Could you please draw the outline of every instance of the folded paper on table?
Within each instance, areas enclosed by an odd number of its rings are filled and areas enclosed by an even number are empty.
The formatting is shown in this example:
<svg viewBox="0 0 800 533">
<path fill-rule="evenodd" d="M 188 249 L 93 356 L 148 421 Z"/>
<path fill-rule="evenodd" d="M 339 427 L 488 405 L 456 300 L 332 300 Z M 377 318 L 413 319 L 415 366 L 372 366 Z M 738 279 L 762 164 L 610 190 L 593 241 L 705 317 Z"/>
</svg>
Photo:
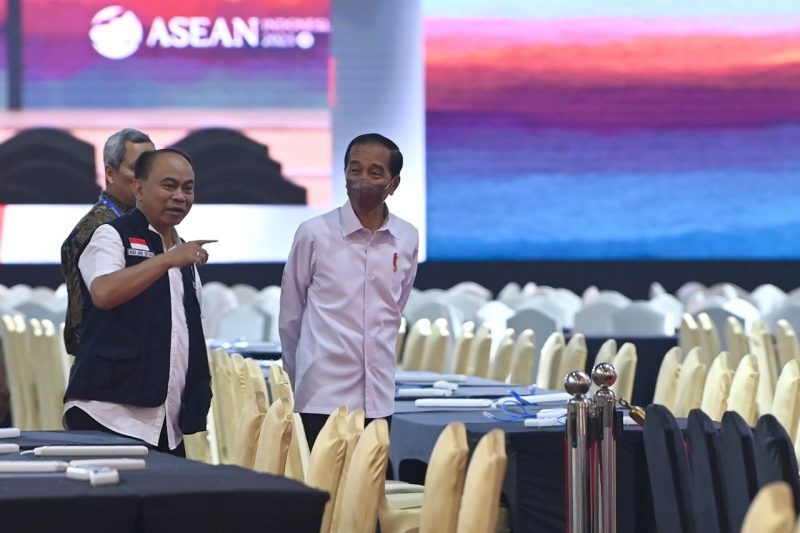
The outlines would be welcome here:
<svg viewBox="0 0 800 533">
<path fill-rule="evenodd" d="M 524 420 L 525 427 L 540 427 L 563 426 L 566 422 L 560 418 L 529 418 Z"/>
<path fill-rule="evenodd" d="M 0 443 L 0 454 L 12 454 L 19 453 L 19 445 L 10 443 Z"/>
<path fill-rule="evenodd" d="M 473 408 L 488 408 L 492 406 L 492 400 L 488 399 L 446 398 L 433 398 L 429 399 L 419 399 L 415 400 L 415 407 L 451 407 L 456 408 L 460 407 Z"/>
<path fill-rule="evenodd" d="M 398 371 L 395 376 L 397 382 L 428 382 L 432 383 L 441 380 L 451 382 L 462 383 L 467 380 L 467 376 L 458 374 L 443 374 L 425 371 Z"/>
<path fill-rule="evenodd" d="M 548 393 L 546 394 L 539 394 L 520 396 L 518 398 L 513 396 L 507 396 L 500 398 L 495 401 L 496 406 L 509 402 L 518 404 L 520 399 L 529 404 L 534 405 L 545 403 L 565 403 L 574 397 L 567 393 Z"/>
<path fill-rule="evenodd" d="M 426 388 L 398 388 L 395 393 L 395 398 L 439 398 L 452 396 L 452 391 L 444 389 Z"/>
<path fill-rule="evenodd" d="M 143 445 L 121 445 L 117 446 L 43 446 L 34 448 L 33 453 L 37 456 L 113 456 L 117 457 L 124 456 L 142 456 L 148 454 L 148 448 Z"/>
<path fill-rule="evenodd" d="M 0 439 L 19 438 L 21 433 L 19 428 L 14 428 L 8 427 L 10 428 L 0 428 Z"/>
<path fill-rule="evenodd" d="M 63 461 L 48 461 L 20 460 L 18 461 L 0 461 L 0 473 L 33 472 L 62 472 L 66 470 L 68 465 Z"/>
</svg>

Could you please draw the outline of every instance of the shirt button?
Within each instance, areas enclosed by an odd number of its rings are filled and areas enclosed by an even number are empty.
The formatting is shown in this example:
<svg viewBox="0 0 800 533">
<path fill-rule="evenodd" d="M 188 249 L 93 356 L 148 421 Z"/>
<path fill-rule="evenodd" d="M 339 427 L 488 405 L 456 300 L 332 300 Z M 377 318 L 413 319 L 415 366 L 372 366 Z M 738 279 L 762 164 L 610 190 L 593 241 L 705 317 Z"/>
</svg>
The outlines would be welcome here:
<svg viewBox="0 0 800 533">
<path fill-rule="evenodd" d="M 368 279 L 370 280 L 374 280 L 375 276 L 374 273 L 369 273 L 368 275 Z"/>
</svg>

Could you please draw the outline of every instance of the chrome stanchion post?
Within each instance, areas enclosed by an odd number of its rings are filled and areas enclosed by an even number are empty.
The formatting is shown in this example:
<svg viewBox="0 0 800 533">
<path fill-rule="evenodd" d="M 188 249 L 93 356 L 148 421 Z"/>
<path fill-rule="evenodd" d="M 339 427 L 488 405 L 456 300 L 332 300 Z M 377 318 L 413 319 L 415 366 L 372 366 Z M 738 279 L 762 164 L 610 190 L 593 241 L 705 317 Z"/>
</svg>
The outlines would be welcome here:
<svg viewBox="0 0 800 533">
<path fill-rule="evenodd" d="M 592 380 L 599 388 L 594 395 L 594 412 L 597 422 L 597 434 L 594 444 L 594 464 L 595 490 L 594 515 L 594 533 L 616 533 L 616 441 L 617 437 L 616 414 L 616 397 L 614 392 L 608 388 L 614 384 L 617 378 L 617 373 L 614 367 L 608 363 L 601 363 L 594 367 L 592 374 Z"/>
<path fill-rule="evenodd" d="M 590 482 L 590 450 L 589 417 L 592 406 L 591 400 L 585 396 L 590 387 L 590 378 L 582 371 L 571 371 L 564 379 L 565 390 L 574 397 L 569 400 L 567 407 L 566 441 L 567 455 L 567 477 L 569 485 L 567 507 L 568 533 L 591 533 L 592 525 Z"/>
</svg>

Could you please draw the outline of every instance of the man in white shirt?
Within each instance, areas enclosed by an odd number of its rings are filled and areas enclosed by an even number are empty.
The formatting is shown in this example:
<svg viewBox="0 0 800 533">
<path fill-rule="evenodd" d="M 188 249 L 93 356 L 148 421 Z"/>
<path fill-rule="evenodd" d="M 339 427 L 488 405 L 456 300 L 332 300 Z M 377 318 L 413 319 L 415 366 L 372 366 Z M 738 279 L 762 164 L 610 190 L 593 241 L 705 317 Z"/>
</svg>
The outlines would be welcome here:
<svg viewBox="0 0 800 533">
<path fill-rule="evenodd" d="M 295 410 L 301 414 L 308 441 L 312 445 L 327 417 L 338 406 L 364 409 L 368 420 L 376 418 L 390 419 L 394 409 L 395 344 L 403 309 L 409 296 L 417 272 L 418 230 L 389 212 L 384 200 L 399 187 L 403 158 L 396 144 L 382 135 L 371 133 L 355 137 L 346 150 L 344 164 L 348 201 L 341 207 L 303 223 L 298 229 L 283 273 L 279 324 L 283 365 L 292 380 L 295 397 Z"/>
<path fill-rule="evenodd" d="M 194 202 L 194 172 L 187 156 L 174 148 L 142 153 L 135 166 L 137 209 L 97 228 L 78 259 L 84 303 L 81 341 L 65 396 L 64 423 L 69 430 L 99 429 L 137 438 L 158 450 L 185 456 L 182 435 L 204 430 L 211 397 L 210 378 L 200 315 L 200 284 L 195 265 L 205 264 L 209 256 L 202 246 L 210 241 L 182 242 L 174 229 L 189 212 Z"/>
</svg>

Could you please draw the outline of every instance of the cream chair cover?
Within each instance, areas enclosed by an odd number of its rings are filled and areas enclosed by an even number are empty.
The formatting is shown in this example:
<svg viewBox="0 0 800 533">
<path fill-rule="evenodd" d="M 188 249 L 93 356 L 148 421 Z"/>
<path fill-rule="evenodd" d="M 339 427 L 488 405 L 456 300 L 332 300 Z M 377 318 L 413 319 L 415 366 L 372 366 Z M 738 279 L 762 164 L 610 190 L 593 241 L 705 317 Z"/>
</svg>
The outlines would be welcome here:
<svg viewBox="0 0 800 533">
<path fill-rule="evenodd" d="M 613 363 L 613 360 L 617 353 L 617 343 L 615 339 L 607 339 L 600 347 L 594 359 L 593 366 L 602 363 Z"/>
<path fill-rule="evenodd" d="M 493 380 L 500 381 L 507 381 L 511 371 L 511 364 L 515 341 L 513 328 L 506 328 L 499 342 L 493 358 L 492 359 L 488 377 Z"/>
<path fill-rule="evenodd" d="M 291 438 L 293 431 L 293 417 L 287 401 L 283 399 L 277 399 L 269 408 L 263 422 L 258 440 L 254 463 L 254 469 L 258 472 L 276 475 L 284 475 Z"/>
<path fill-rule="evenodd" d="M 345 426 L 346 452 L 339 489 L 336 497 L 331 524 L 331 531 L 338 531 L 340 527 L 342 511 L 342 502 L 344 495 L 342 488 L 347 478 L 355 447 L 365 428 L 365 413 L 363 409 L 359 408 L 348 414 Z"/>
<path fill-rule="evenodd" d="M 783 426 L 795 444 L 800 418 L 800 361 L 793 359 L 788 362 L 783 368 L 777 382 L 775 395 L 772 409 L 772 413 L 775 417 Z"/>
<path fill-rule="evenodd" d="M 441 373 L 444 372 L 448 346 L 450 341 L 450 334 L 447 319 L 443 318 L 439 318 L 432 323 L 430 334 L 425 340 L 423 348 L 422 365 L 422 370 Z"/>
<path fill-rule="evenodd" d="M 746 354 L 750 353 L 750 349 L 748 340 L 741 323 L 736 317 L 730 316 L 726 318 L 726 336 L 728 351 L 730 355 L 730 361 L 733 368 L 736 368 L 741 360 Z"/>
<path fill-rule="evenodd" d="M 635 345 L 632 343 L 624 343 L 614 358 L 613 363 L 617 373 L 617 380 L 610 388 L 615 392 L 618 397 L 622 397 L 629 400 L 632 398 L 638 362 L 638 357 Z"/>
<path fill-rule="evenodd" d="M 261 391 L 254 391 L 250 398 L 245 402 L 236 422 L 230 463 L 249 469 L 253 469 L 255 465 L 256 452 L 259 442 L 263 424 L 268 408 L 266 395 Z"/>
<path fill-rule="evenodd" d="M 478 329 L 469 351 L 467 371 L 465 372 L 469 375 L 480 377 L 487 377 L 489 368 L 492 340 L 492 336 L 491 327 L 487 324 L 482 324 Z"/>
<path fill-rule="evenodd" d="M 702 312 L 697 315 L 697 323 L 700 329 L 701 346 L 704 346 L 704 351 L 700 353 L 707 358 L 700 362 L 710 367 L 714 358 L 721 352 L 720 341 L 718 333 L 714 323 L 708 313 Z"/>
<path fill-rule="evenodd" d="M 301 418 L 298 413 L 293 413 L 291 439 L 285 474 L 288 477 L 301 481 L 306 480 L 310 451 Z M 288 374 L 278 365 L 271 365 L 269 373 L 269 381 L 273 402 L 278 399 L 287 400 L 289 412 L 294 410 L 294 395 Z"/>
<path fill-rule="evenodd" d="M 757 359 L 754 355 L 748 354 L 741 359 L 734 375 L 728 400 L 728 410 L 737 412 L 750 426 L 755 426 L 757 419 L 757 406 L 756 401 L 760 378 Z"/>
<path fill-rule="evenodd" d="M 760 416 L 771 412 L 774 393 L 778 373 L 777 364 L 772 342 L 772 336 L 760 319 L 753 323 L 752 329 L 749 336 L 749 340 L 752 352 L 757 357 L 760 376 L 757 398 L 758 415 Z"/>
<path fill-rule="evenodd" d="M 539 366 L 536 378 L 536 385 L 538 388 L 551 389 L 560 389 L 564 385 L 558 383 L 558 374 L 564 354 L 565 344 L 565 340 L 562 332 L 554 332 L 547 339 L 541 349 Z"/>
<path fill-rule="evenodd" d="M 510 371 L 508 382 L 514 384 L 523 384 L 527 385 L 533 383 L 533 372 L 536 362 L 536 354 L 535 335 L 533 329 L 525 329 L 518 335 L 513 347 L 512 351 Z"/>
<path fill-rule="evenodd" d="M 676 418 L 688 418 L 689 410 L 700 407 L 707 370 L 706 365 L 702 364 L 700 354 L 704 349 L 698 346 L 692 349 L 686 357 L 682 365 L 677 387 L 675 403 L 673 413 Z"/>
<path fill-rule="evenodd" d="M 450 366 L 452 373 L 459 374 L 466 374 L 469 363 L 469 357 L 475 337 L 475 323 L 471 321 L 467 321 L 462 325 L 461 330 L 457 337 L 453 350 Z"/>
<path fill-rule="evenodd" d="M 794 527 L 796 518 L 792 490 L 789 484 L 783 481 L 775 481 L 764 486 L 759 490 L 747 511 L 742 526 L 741 533 L 791 533 Z"/>
<path fill-rule="evenodd" d="M 402 355 L 402 351 L 407 333 L 407 321 L 405 317 L 401 315 L 401 321 L 396 340 L 395 346 L 396 354 L 396 365 L 401 366 Z"/>
<path fill-rule="evenodd" d="M 781 369 L 789 361 L 795 359 L 800 359 L 800 348 L 795 330 L 789 322 L 784 319 L 779 319 L 776 324 L 776 341 L 778 352 L 778 361 Z"/>
<path fill-rule="evenodd" d="M 412 326 L 406 338 L 402 360 L 402 366 L 404 370 L 422 370 L 423 356 L 425 343 L 431 332 L 431 321 L 427 318 L 419 318 Z"/>
<path fill-rule="evenodd" d="M 500 429 L 494 429 L 482 437 L 477 446 L 471 459 L 466 475 L 464 490 L 459 511 L 457 531 L 461 533 L 488 533 L 496 530 L 497 525 L 501 491 L 506 469 L 507 459 L 505 448 L 505 433 Z"/>
<path fill-rule="evenodd" d="M 699 326 L 692 315 L 689 313 L 683 313 L 679 329 L 679 344 L 682 355 L 688 355 L 688 354 L 692 348 L 703 345 Z"/>
<path fill-rule="evenodd" d="M 347 475 L 343 482 L 340 520 L 336 527 L 335 531 L 343 533 L 374 533 L 376 529 L 379 505 L 384 496 L 384 484 L 389 454 L 389 437 L 387 421 L 383 419 L 375 419 L 367 426 L 355 447 L 348 469 Z"/>
<path fill-rule="evenodd" d="M 331 414 L 318 435 L 310 455 L 307 483 L 311 487 L 328 492 L 331 496 L 325 506 L 320 529 L 320 533 L 326 533 L 330 531 L 332 519 L 345 461 L 347 449 L 347 408 L 339 407 Z"/>
<path fill-rule="evenodd" d="M 730 357 L 728 352 L 720 352 L 718 356 L 714 359 L 708 372 L 704 386 L 701 404 L 701 410 L 705 412 L 712 420 L 720 422 L 724 413 L 727 409 L 727 403 L 734 375 L 734 371 L 730 365 Z"/>
<path fill-rule="evenodd" d="M 582 333 L 574 333 L 565 347 L 563 357 L 560 363 L 557 371 L 555 375 L 556 383 L 561 383 L 563 388 L 563 378 L 570 372 L 576 370 L 584 371 L 587 362 L 588 352 L 585 337 Z"/>
<path fill-rule="evenodd" d="M 677 346 L 672 348 L 667 352 L 662 360 L 658 374 L 652 403 L 663 405 L 671 411 L 674 410 L 678 383 L 681 370 L 681 348 Z"/>
</svg>

